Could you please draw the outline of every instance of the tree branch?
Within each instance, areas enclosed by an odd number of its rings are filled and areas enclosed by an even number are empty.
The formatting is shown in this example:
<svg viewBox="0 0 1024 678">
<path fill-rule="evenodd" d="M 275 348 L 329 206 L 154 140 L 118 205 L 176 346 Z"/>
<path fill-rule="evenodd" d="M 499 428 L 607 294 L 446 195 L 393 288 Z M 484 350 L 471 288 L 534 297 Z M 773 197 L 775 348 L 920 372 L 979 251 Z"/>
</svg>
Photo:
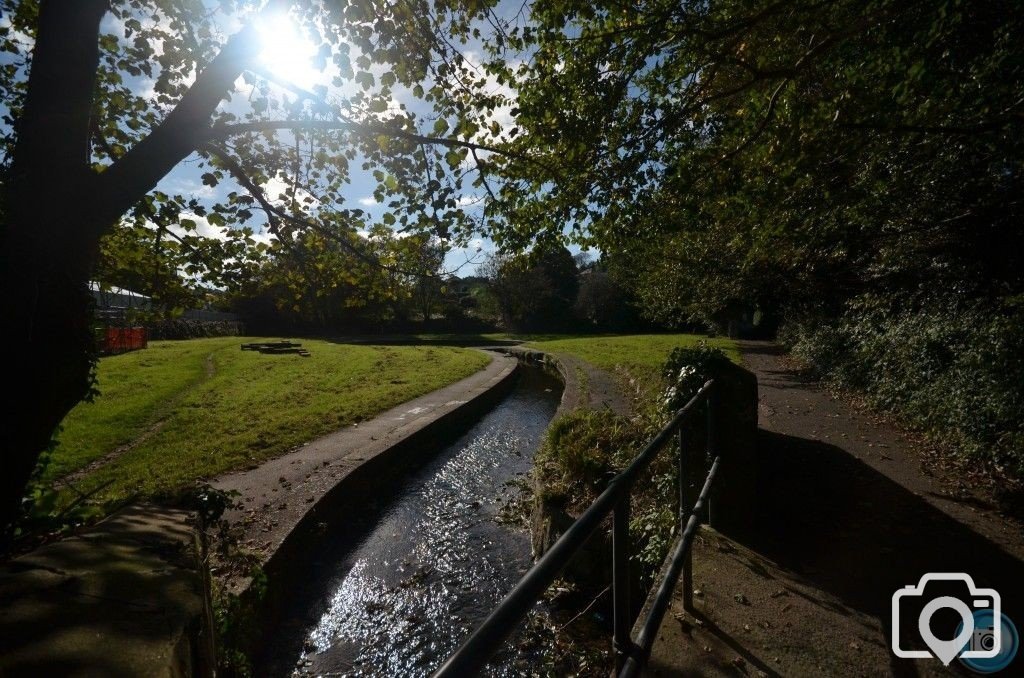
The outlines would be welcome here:
<svg viewBox="0 0 1024 678">
<path fill-rule="evenodd" d="M 360 136 L 373 138 L 382 135 L 422 144 L 439 145 L 451 148 L 465 148 L 478 151 L 488 151 L 526 162 L 532 163 L 550 171 L 546 166 L 537 159 L 499 147 L 457 139 L 441 137 L 432 137 L 391 127 L 350 121 L 304 120 L 289 121 L 281 120 L 216 125 L 209 128 L 206 137 L 210 140 L 222 140 L 235 135 L 257 132 L 284 130 L 346 131 Z"/>
<path fill-rule="evenodd" d="M 102 229 L 115 221 L 177 164 L 195 150 L 204 139 L 202 130 L 208 128 L 210 118 L 221 101 L 229 95 L 236 80 L 249 63 L 255 59 L 259 46 L 255 28 L 249 25 L 234 35 L 220 52 L 202 72 L 174 109 L 154 131 L 136 145 L 98 177 L 98 189 L 94 204 L 94 222 Z"/>
<path fill-rule="evenodd" d="M 271 225 L 272 232 L 280 238 L 279 219 L 296 225 L 312 229 L 337 243 L 364 262 L 381 269 L 396 273 L 422 278 L 438 278 L 439 276 L 411 271 L 382 263 L 379 259 L 342 238 L 332 231 L 311 220 L 297 217 L 272 204 L 267 198 L 264 192 L 246 173 L 243 167 L 224 150 L 212 143 L 207 143 L 202 146 L 203 150 L 218 158 L 235 178 L 256 200 L 267 215 Z"/>
</svg>

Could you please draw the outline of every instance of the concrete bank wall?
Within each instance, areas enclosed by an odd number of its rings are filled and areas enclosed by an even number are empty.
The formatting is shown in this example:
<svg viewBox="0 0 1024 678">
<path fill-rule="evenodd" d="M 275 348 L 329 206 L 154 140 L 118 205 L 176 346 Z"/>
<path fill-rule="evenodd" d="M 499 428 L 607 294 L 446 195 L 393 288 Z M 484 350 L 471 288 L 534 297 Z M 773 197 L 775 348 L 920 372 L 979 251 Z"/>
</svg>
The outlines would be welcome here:
<svg viewBox="0 0 1024 678">
<path fill-rule="evenodd" d="M 263 575 L 260 586 L 253 586 L 250 579 L 238 579 L 229 588 L 240 597 L 246 618 L 237 641 L 238 648 L 253 657 L 296 584 L 308 576 L 310 562 L 316 555 L 325 536 L 343 530 L 351 517 L 371 500 L 389 491 L 397 481 L 429 462 L 440 449 L 490 409 L 513 388 L 517 372 L 517 361 L 497 356 L 488 368 L 458 383 L 399 406 L 374 419 L 313 442 L 284 457 L 273 460 L 252 471 L 229 475 L 217 481 L 217 488 L 240 491 L 243 500 L 241 506 L 227 515 L 249 544 L 256 539 Z"/>
<path fill-rule="evenodd" d="M 187 512 L 142 505 L 124 508 L 84 533 L 43 547 L 0 566 L 0 676 L 213 676 L 215 664 L 208 582 L 202 551 Z"/>
</svg>

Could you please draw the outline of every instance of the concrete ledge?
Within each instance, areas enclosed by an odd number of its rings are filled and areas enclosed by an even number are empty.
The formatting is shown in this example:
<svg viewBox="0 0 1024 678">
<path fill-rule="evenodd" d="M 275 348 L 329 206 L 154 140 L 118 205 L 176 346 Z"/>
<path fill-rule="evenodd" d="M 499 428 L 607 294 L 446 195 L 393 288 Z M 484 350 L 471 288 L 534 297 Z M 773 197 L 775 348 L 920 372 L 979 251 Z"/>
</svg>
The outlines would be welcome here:
<svg viewBox="0 0 1024 678">
<path fill-rule="evenodd" d="M 242 532 L 243 546 L 259 556 L 259 562 L 272 585 L 292 568 L 295 560 L 307 557 L 318 538 L 358 497 L 374 491 L 390 479 L 405 474 L 431 458 L 438 441 L 485 412 L 511 388 L 517 364 L 508 358 L 495 357 L 486 368 L 456 383 L 397 406 L 368 421 L 319 438 L 286 455 L 268 461 L 254 469 L 226 475 L 212 483 L 219 489 L 239 491 L 242 505 L 226 513 L 224 517 Z M 230 590 L 240 594 L 248 588 L 250 580 L 241 578 L 228 583 Z"/>
<path fill-rule="evenodd" d="M 199 544 L 186 512 L 151 506 L 128 506 L 86 532 L 42 547 L 0 567 L 0 676 L 182 676 L 213 675 L 215 663 L 207 582 Z"/>
<path fill-rule="evenodd" d="M 461 381 L 393 408 L 373 419 L 320 438 L 287 455 L 271 460 L 253 470 L 228 475 L 215 482 L 217 488 L 240 491 L 243 504 L 224 515 L 242 535 L 242 546 L 256 554 L 264 576 L 261 586 L 253 586 L 250 578 L 237 577 L 225 583 L 229 592 L 239 596 L 241 606 L 233 646 L 255 657 L 273 627 L 264 622 L 272 620 L 290 598 L 289 593 L 296 581 L 308 576 L 308 563 L 316 554 L 326 534 L 345 528 L 348 518 L 403 477 L 433 459 L 446 441 L 462 432 L 473 421 L 488 411 L 514 384 L 518 364 L 515 360 L 496 356 L 486 368 Z"/>
</svg>

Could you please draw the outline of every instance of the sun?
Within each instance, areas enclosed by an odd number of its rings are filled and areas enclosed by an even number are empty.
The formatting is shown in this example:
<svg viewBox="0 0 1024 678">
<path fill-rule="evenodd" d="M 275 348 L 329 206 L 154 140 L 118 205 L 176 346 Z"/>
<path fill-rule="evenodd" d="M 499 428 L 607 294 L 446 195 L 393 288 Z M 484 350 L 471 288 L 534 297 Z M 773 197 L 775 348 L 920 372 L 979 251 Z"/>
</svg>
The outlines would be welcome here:
<svg viewBox="0 0 1024 678">
<path fill-rule="evenodd" d="M 302 33 L 290 17 L 281 16 L 273 19 L 265 18 L 258 22 L 257 27 L 262 46 L 259 59 L 264 69 L 284 83 L 295 85 L 307 90 L 318 84 L 323 84 L 326 75 L 313 64 L 318 51 L 317 46 Z"/>
</svg>

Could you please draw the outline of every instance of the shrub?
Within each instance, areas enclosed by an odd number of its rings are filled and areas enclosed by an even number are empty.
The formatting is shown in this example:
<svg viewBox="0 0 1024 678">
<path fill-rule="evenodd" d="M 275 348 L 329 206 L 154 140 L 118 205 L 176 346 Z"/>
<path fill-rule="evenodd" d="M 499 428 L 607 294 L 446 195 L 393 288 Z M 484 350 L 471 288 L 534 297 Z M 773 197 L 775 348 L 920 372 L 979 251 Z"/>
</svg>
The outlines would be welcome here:
<svg viewBox="0 0 1024 678">
<path fill-rule="evenodd" d="M 558 418 L 551 424 L 538 458 L 544 468 L 545 486 L 552 492 L 571 496 L 579 502 L 588 501 L 594 497 L 593 488 L 601 484 L 608 474 L 622 469 L 625 463 L 636 453 L 640 431 L 634 422 L 610 412 L 600 412 L 588 409 L 580 409 Z"/>
<path fill-rule="evenodd" d="M 808 317 L 789 322 L 783 339 L 821 375 L 836 385 L 862 391 L 872 405 L 899 413 L 924 432 L 945 443 L 965 461 L 985 466 L 990 470 L 1020 482 L 1024 475 L 1024 306 L 989 304 L 936 296 L 923 301 L 864 295 L 851 301 L 839 319 L 827 323 Z"/>
<path fill-rule="evenodd" d="M 663 407 L 669 412 L 674 412 L 680 409 L 694 396 L 707 380 L 717 375 L 730 362 L 727 357 L 720 349 L 709 346 L 706 342 L 702 341 L 695 346 L 689 347 L 677 347 L 672 350 L 663 367 L 662 374 L 667 385 L 662 400 Z"/>
<path fill-rule="evenodd" d="M 179 318 L 155 321 L 149 325 L 150 339 L 159 340 L 174 340 L 226 336 L 238 336 L 242 334 L 242 324 L 237 321 L 219 321 L 199 320 Z"/>
</svg>

